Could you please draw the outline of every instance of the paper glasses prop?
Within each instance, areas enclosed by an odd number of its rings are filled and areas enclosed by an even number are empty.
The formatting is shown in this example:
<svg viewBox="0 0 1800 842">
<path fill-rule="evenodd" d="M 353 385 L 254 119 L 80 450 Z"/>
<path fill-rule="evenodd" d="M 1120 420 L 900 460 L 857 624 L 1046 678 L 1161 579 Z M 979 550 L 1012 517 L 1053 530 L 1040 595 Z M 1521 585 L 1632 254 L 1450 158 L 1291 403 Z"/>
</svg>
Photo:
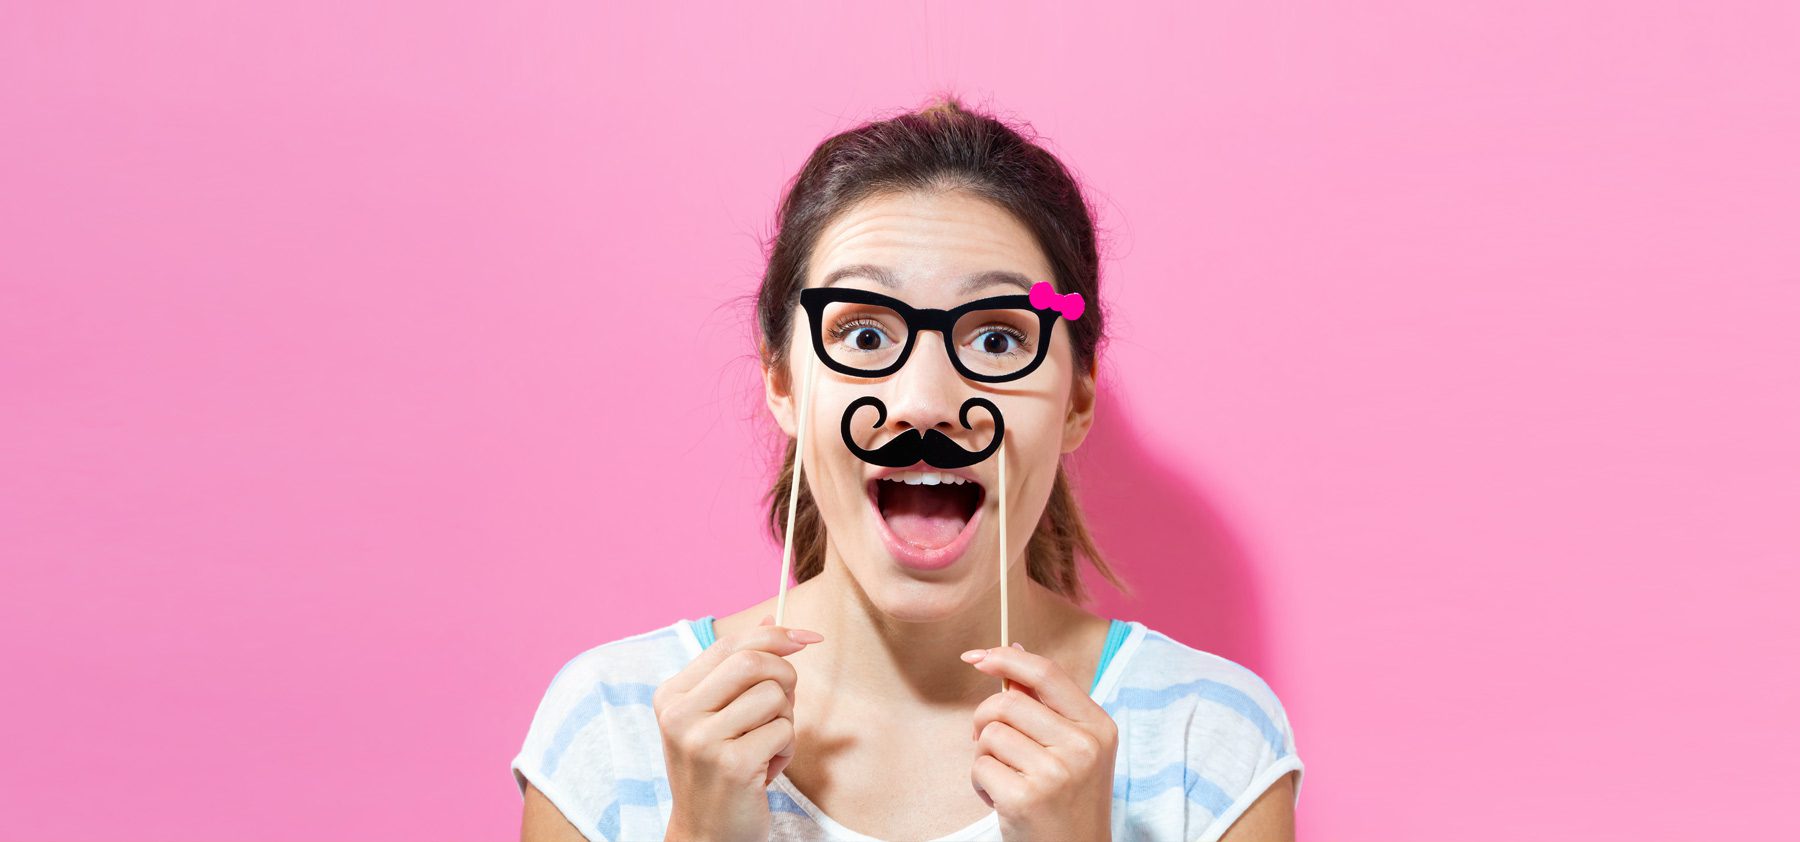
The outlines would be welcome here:
<svg viewBox="0 0 1800 842">
<path fill-rule="evenodd" d="M 946 310 L 913 307 L 900 300 L 868 290 L 836 287 L 807 288 L 800 291 L 800 301 L 807 313 L 815 356 L 833 371 L 860 378 L 881 378 L 897 372 L 907 361 L 921 331 L 938 331 L 953 368 L 966 379 L 987 384 L 1020 379 L 1039 367 L 1047 355 L 1058 314 L 1073 321 L 1086 309 L 1080 293 L 1057 294 L 1049 283 L 1039 281 L 1026 294 L 986 297 Z M 960 407 L 959 422 L 969 430 L 969 409 L 980 406 L 995 420 L 992 441 L 979 451 L 966 451 L 940 431 L 908 429 L 872 451 L 858 446 L 851 433 L 852 418 L 862 407 L 873 406 L 878 414 L 873 426 L 879 428 L 886 420 L 886 407 L 873 395 L 852 401 L 844 414 L 840 432 L 845 443 L 860 460 L 887 467 L 906 467 L 920 462 L 946 469 L 970 466 L 998 453 L 1001 608 L 1001 646 L 1008 645 L 1006 576 L 1007 544 L 1006 461 L 1004 451 L 1004 421 L 997 406 L 982 397 L 971 397 Z M 790 496 L 775 624 L 783 623 L 786 585 L 791 574 L 792 537 L 814 379 L 814 366 L 808 365 L 805 372 Z"/>
</svg>

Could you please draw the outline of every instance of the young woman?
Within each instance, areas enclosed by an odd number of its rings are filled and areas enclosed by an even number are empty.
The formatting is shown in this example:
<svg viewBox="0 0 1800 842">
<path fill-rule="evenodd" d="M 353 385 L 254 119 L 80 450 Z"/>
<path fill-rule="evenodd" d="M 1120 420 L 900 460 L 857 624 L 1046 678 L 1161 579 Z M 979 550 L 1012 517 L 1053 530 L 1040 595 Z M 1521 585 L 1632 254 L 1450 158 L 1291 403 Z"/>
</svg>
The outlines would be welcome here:
<svg viewBox="0 0 1800 842">
<path fill-rule="evenodd" d="M 768 409 L 791 440 L 769 513 L 778 540 L 786 530 L 793 441 L 808 426 L 794 532 L 795 578 L 778 628 L 774 597 L 720 618 L 685 619 L 578 654 L 553 679 L 512 768 L 524 797 L 525 840 L 1016 839 L 1290 840 L 1302 768 L 1280 699 L 1248 668 L 1177 642 L 1135 621 L 1109 620 L 1085 610 L 1077 556 L 1123 588 L 1092 542 L 1060 463 L 1094 424 L 1096 352 L 1103 333 L 1095 230 L 1080 190 L 1058 160 L 1012 128 L 951 101 L 855 129 L 821 143 L 785 196 L 757 307 Z M 970 459 L 883 465 L 865 459 L 900 438 L 946 438 Z M 1016 646 L 1000 647 L 999 458 L 1006 459 L 1008 628 Z M 1086 304 L 1040 320 L 1017 300 L 1038 280 Z M 1003 450 L 976 461 L 1003 425 Z M 1012 307 L 956 307 L 1005 295 Z"/>
</svg>

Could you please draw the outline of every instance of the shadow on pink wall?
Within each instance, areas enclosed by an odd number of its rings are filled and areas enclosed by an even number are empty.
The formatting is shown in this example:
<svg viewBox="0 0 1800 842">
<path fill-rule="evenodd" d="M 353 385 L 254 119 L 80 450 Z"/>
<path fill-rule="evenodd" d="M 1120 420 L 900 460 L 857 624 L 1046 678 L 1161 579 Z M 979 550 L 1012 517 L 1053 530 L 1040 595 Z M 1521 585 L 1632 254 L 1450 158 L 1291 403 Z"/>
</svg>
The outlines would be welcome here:
<svg viewBox="0 0 1800 842">
<path fill-rule="evenodd" d="M 1134 593 L 1125 597 L 1084 563 L 1084 578 L 1092 595 L 1091 609 L 1104 616 L 1138 621 L 1181 642 L 1236 661 L 1278 687 L 1266 648 L 1263 608 L 1250 554 L 1201 486 L 1165 466 L 1140 437 L 1124 404 L 1103 384 L 1094 426 L 1082 446 L 1067 459 L 1070 474 L 1100 549 Z"/>
</svg>

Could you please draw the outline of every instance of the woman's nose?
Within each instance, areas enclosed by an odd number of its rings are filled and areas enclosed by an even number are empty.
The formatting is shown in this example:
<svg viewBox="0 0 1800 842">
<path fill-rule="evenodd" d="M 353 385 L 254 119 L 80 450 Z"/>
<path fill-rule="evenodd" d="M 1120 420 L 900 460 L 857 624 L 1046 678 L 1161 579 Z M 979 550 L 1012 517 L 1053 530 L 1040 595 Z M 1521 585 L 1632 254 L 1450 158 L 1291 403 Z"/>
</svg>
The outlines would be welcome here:
<svg viewBox="0 0 1800 842">
<path fill-rule="evenodd" d="M 890 392 L 885 401 L 890 413 L 888 423 L 899 429 L 915 428 L 922 432 L 935 428 L 947 431 L 960 428 L 956 420 L 959 406 L 970 396 L 970 386 L 953 367 L 946 354 L 942 335 L 935 331 L 925 331 L 918 336 L 906 362 L 890 381 Z"/>
</svg>

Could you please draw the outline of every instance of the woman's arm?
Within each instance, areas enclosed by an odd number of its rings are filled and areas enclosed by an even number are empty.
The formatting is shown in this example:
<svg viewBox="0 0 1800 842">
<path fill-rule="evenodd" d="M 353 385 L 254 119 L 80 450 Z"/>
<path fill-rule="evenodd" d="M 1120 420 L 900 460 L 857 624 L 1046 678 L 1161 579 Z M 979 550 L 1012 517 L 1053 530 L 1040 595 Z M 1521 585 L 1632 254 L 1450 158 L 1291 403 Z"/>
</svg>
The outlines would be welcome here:
<svg viewBox="0 0 1800 842">
<path fill-rule="evenodd" d="M 585 838 L 548 799 L 527 780 L 524 796 L 521 842 L 588 842 Z"/>
<path fill-rule="evenodd" d="M 1227 830 L 1219 842 L 1295 842 L 1295 812 L 1296 800 L 1294 784 L 1295 773 L 1290 772 L 1274 782 Z"/>
</svg>

